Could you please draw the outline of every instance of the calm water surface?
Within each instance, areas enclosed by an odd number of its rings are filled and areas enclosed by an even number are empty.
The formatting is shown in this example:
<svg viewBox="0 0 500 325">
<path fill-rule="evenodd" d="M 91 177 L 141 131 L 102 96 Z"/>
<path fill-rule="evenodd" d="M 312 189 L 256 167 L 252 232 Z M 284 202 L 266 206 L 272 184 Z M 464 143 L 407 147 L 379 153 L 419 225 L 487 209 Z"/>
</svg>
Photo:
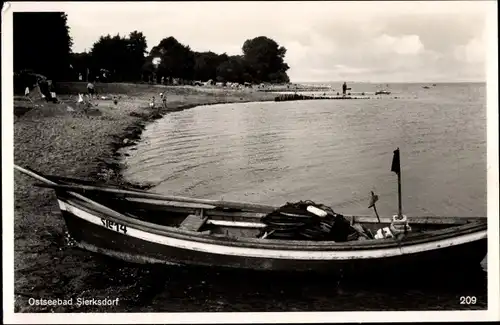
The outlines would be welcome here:
<svg viewBox="0 0 500 325">
<path fill-rule="evenodd" d="M 486 216 L 486 110 L 484 85 L 460 85 L 440 85 L 427 90 L 417 86 L 407 93 L 418 93 L 418 99 L 391 99 L 279 102 L 217 105 L 200 107 L 170 114 L 147 127 L 143 135 L 143 140 L 126 160 L 125 177 L 132 181 L 154 183 L 156 192 L 214 199 L 240 200 L 280 205 L 290 201 L 309 199 L 329 205 L 339 213 L 370 215 L 367 205 L 371 189 L 379 195 L 378 209 L 380 214 L 391 215 L 397 212 L 397 176 L 390 172 L 393 150 L 399 147 L 401 151 L 403 204 L 404 211 L 409 217 L 421 215 L 447 216 Z"/>
<path fill-rule="evenodd" d="M 427 90 L 416 84 L 391 85 L 391 90 L 399 99 L 385 98 L 365 100 L 329 100 L 233 104 L 204 106 L 169 114 L 147 127 L 140 143 L 129 151 L 124 175 L 129 181 L 154 184 L 153 192 L 213 199 L 237 200 L 279 205 L 292 201 L 310 199 L 330 206 L 337 212 L 345 214 L 372 215 L 372 211 L 367 208 L 371 189 L 380 197 L 377 207 L 380 215 L 389 216 L 397 212 L 397 176 L 390 172 L 393 149 L 401 149 L 403 209 L 408 216 L 486 216 L 486 84 L 440 84 Z M 444 288 L 374 288 L 360 287 L 340 290 L 335 284 L 312 280 L 294 288 L 290 281 L 268 283 L 263 275 L 247 275 L 245 280 L 223 279 L 214 275 L 183 276 L 180 271 L 161 271 L 171 274 L 171 283 L 158 291 L 144 304 L 144 308 L 158 311 L 195 310 L 203 311 L 228 310 L 254 311 L 284 310 L 461 309 L 458 300 L 461 294 L 477 295 L 479 303 L 475 307 L 486 307 L 485 274 L 479 282 L 465 288 L 464 281 L 453 282 Z M 352 85 L 354 91 L 376 91 L 375 85 Z M 172 300 L 172 293 L 183 291 L 182 296 Z"/>
</svg>

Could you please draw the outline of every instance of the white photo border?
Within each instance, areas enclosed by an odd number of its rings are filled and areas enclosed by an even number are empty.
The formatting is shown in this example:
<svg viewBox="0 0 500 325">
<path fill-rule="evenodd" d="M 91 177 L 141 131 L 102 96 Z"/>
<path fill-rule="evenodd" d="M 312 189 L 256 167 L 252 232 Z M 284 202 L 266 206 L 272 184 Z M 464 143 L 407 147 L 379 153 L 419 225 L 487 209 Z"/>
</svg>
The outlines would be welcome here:
<svg viewBox="0 0 500 325">
<path fill-rule="evenodd" d="M 499 302 L 499 196 L 498 97 L 498 22 L 496 1 L 485 1 L 490 7 L 488 21 L 487 77 L 487 199 L 488 232 L 488 311 L 457 311 L 353 312 L 280 312 L 258 313 L 74 313 L 62 314 L 40 313 L 14 313 L 14 222 L 13 218 L 14 204 L 13 133 L 13 53 L 12 19 L 14 11 L 65 11 L 65 8 L 77 6 L 88 10 L 95 6 L 108 5 L 117 5 L 123 8 L 123 2 L 5 2 L 2 11 L 2 165 L 3 179 L 2 185 L 3 261 L 4 268 L 3 283 L 4 323 L 52 323 L 56 324 L 102 323 L 124 324 L 141 322 L 148 323 L 275 323 L 365 322 L 413 322 L 417 320 L 422 322 L 435 321 L 491 321 L 500 319 Z M 457 6 L 468 1 L 446 1 L 452 6 Z M 421 5 L 416 1 L 407 1 L 408 6 Z M 134 3 L 142 6 L 145 2 L 127 2 L 127 6 Z M 157 6 L 165 3 L 158 1 Z"/>
</svg>

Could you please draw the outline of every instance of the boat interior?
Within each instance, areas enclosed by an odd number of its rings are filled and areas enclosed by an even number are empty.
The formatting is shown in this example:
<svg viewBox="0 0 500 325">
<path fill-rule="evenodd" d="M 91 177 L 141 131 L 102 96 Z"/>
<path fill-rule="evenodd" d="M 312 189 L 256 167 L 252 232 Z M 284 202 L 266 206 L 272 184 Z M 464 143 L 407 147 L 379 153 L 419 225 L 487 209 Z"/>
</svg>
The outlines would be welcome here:
<svg viewBox="0 0 500 325">
<path fill-rule="evenodd" d="M 150 224 L 175 228 L 190 232 L 217 237 L 236 238 L 271 238 L 267 225 L 262 221 L 263 217 L 274 211 L 278 207 L 258 206 L 245 207 L 244 204 L 241 208 L 161 199 L 151 199 L 123 194 L 108 193 L 97 190 L 74 191 L 81 194 L 87 198 L 117 212 L 122 215 Z M 424 233 L 479 222 L 486 222 L 480 218 L 446 217 L 430 217 L 409 217 L 408 221 L 411 228 L 411 235 Z M 378 217 L 374 216 L 343 216 L 358 235 L 353 237 L 349 237 L 348 241 L 355 240 L 378 240 L 375 235 L 380 229 L 391 226 L 392 217 Z M 110 189 L 123 189 L 123 187 L 104 185 L 97 185 L 93 182 L 52 176 L 48 178 L 61 184 L 77 184 Z M 70 194 L 65 190 L 56 189 L 57 195 L 74 201 Z M 92 204 L 78 200 L 78 204 L 93 209 Z M 146 191 L 126 189 L 128 191 L 134 191 L 138 193 L 151 193 Z M 295 238 L 286 238 L 290 241 Z"/>
</svg>

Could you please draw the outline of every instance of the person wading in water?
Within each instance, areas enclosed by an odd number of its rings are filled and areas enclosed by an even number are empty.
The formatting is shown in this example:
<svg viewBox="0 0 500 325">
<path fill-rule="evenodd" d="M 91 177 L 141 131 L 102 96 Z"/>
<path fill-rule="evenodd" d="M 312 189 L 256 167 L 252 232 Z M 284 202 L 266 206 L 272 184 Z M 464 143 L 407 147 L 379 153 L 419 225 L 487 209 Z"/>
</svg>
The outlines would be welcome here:
<svg viewBox="0 0 500 325">
<path fill-rule="evenodd" d="M 344 97 L 346 95 L 347 87 L 346 82 L 344 82 L 342 86 L 343 94 Z"/>
</svg>

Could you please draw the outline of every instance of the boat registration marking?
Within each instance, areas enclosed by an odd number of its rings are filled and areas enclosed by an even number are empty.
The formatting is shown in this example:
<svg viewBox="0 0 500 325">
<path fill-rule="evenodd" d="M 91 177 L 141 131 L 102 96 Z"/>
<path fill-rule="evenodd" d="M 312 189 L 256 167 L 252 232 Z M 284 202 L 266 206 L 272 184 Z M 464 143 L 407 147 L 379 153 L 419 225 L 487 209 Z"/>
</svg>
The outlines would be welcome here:
<svg viewBox="0 0 500 325">
<path fill-rule="evenodd" d="M 108 220 L 104 218 L 101 218 L 102 225 L 106 228 L 109 229 L 114 230 L 114 231 L 126 234 L 127 232 L 127 226 L 117 223 L 113 221 Z"/>
</svg>

